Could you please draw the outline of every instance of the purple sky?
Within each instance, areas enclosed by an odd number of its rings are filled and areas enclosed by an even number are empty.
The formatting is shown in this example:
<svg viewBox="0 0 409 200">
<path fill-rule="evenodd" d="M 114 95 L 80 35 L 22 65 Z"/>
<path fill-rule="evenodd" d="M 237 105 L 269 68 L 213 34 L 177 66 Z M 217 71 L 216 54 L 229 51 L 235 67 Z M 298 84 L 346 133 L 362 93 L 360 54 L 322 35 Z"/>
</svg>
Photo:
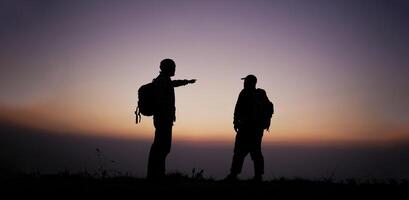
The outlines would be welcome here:
<svg viewBox="0 0 409 200">
<path fill-rule="evenodd" d="M 152 138 L 153 126 L 150 118 L 144 117 L 142 124 L 135 126 L 133 112 L 136 105 L 138 87 L 156 77 L 159 71 L 159 62 L 166 57 L 176 60 L 177 67 L 175 79 L 194 78 L 199 79 L 196 84 L 176 89 L 177 121 L 174 128 L 174 142 L 197 141 L 205 146 L 220 141 L 228 145 L 220 149 L 230 148 L 234 138 L 232 123 L 233 108 L 243 84 L 240 78 L 250 73 L 258 76 L 258 87 L 264 88 L 275 105 L 276 113 L 272 120 L 271 133 L 264 136 L 264 145 L 270 145 L 281 142 L 292 146 L 300 143 L 326 144 L 352 142 L 365 144 L 408 141 L 409 135 L 409 29 L 409 2 L 396 0 L 350 1 L 270 1 L 102 1 L 35 1 L 3 0 L 0 4 L 0 119 L 58 133 L 83 134 L 87 136 L 130 138 L 138 140 Z M 400 156 L 394 149 L 395 161 L 395 166 L 399 166 Z M 170 161 L 175 168 L 182 162 L 180 158 Z M 400 176 L 394 167 L 389 170 L 393 176 Z M 1 129 L 3 135 L 10 134 L 7 129 Z M 291 170 L 280 174 L 292 175 Z M 10 147 L 18 152 L 19 147 Z M 208 157 L 212 152 L 205 151 Z"/>
<path fill-rule="evenodd" d="M 52 129 L 99 133 L 116 132 L 118 136 L 134 136 L 136 131 L 142 137 L 147 137 L 153 129 L 148 119 L 139 128 L 133 125 L 132 109 L 135 105 L 137 88 L 155 77 L 159 71 L 158 64 L 162 58 L 172 58 L 178 63 L 176 78 L 198 78 L 198 84 L 177 90 L 178 123 L 176 127 L 176 138 L 188 138 L 197 140 L 223 138 L 231 131 L 232 111 L 243 82 L 238 79 L 251 73 L 259 77 L 258 86 L 265 89 L 278 110 L 273 122 L 273 131 L 278 141 L 311 140 L 370 140 L 400 138 L 408 133 L 409 107 L 409 88 L 408 73 L 409 23 L 408 4 L 401 1 L 224 1 L 2 1 L 0 24 L 1 91 L 0 104 L 17 118 L 21 118 L 22 113 L 31 113 L 39 118 L 29 123 Z"/>
</svg>

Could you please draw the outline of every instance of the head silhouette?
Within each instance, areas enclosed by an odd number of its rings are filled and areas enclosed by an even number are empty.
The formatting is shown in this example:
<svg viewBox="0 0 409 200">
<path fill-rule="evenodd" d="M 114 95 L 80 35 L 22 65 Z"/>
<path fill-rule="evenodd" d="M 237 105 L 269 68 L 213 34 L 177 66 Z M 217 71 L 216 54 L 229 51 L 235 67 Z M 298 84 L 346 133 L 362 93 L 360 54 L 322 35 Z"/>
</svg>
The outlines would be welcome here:
<svg viewBox="0 0 409 200">
<path fill-rule="evenodd" d="M 245 77 L 241 79 L 244 80 L 244 89 L 249 89 L 251 90 L 256 88 L 257 79 L 256 76 L 255 76 L 251 74 L 249 75 L 248 75 Z"/>
<path fill-rule="evenodd" d="M 161 73 L 166 75 L 170 77 L 174 76 L 175 74 L 175 70 L 176 66 L 175 62 L 171 59 L 167 59 L 169 58 L 162 60 L 160 63 L 160 67 Z"/>
</svg>

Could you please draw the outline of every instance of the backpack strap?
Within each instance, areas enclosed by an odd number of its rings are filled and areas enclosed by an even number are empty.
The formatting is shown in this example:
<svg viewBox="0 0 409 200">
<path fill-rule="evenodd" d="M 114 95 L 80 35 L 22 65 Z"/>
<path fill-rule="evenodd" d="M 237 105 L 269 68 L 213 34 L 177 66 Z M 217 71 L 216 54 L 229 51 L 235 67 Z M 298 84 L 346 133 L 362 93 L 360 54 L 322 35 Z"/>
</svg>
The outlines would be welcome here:
<svg viewBox="0 0 409 200">
<path fill-rule="evenodd" d="M 141 112 L 140 114 L 139 105 L 136 109 L 135 113 L 136 117 L 136 124 L 140 123 L 141 121 Z"/>
</svg>

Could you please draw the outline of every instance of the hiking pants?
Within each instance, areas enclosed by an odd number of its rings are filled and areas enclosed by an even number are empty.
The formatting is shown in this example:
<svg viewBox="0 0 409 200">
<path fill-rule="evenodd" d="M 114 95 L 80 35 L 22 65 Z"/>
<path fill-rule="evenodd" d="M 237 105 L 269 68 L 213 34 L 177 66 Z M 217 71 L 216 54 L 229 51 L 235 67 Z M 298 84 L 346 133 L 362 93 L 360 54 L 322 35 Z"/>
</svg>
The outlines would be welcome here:
<svg viewBox="0 0 409 200">
<path fill-rule="evenodd" d="M 165 166 L 166 158 L 169 153 L 171 148 L 172 133 L 172 129 L 173 123 L 158 123 L 154 121 L 155 129 L 155 134 L 154 141 L 151 147 L 149 155 L 148 164 L 148 173 L 147 171 L 148 178 L 160 178 L 165 176 Z"/>
<path fill-rule="evenodd" d="M 252 128 L 248 128 L 239 131 L 236 136 L 235 146 L 233 159 L 231 167 L 231 173 L 236 175 L 241 172 L 244 160 L 249 152 L 254 164 L 254 175 L 257 176 L 264 174 L 264 159 L 261 150 L 261 145 L 263 134 L 263 129 Z"/>
</svg>

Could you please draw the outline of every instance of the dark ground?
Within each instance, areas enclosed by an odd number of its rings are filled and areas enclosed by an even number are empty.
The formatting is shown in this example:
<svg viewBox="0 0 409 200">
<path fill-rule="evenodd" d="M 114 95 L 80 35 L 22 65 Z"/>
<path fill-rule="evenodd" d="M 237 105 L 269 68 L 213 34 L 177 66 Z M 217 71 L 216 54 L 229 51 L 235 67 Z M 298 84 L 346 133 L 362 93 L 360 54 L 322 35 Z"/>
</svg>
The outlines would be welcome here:
<svg viewBox="0 0 409 200">
<path fill-rule="evenodd" d="M 124 166 L 146 168 L 145 162 L 150 143 L 131 141 L 121 141 L 60 135 L 18 126 L 2 126 L 0 122 L 0 192 L 15 197 L 20 195 L 27 196 L 50 196 L 54 199 L 70 196 L 84 197 L 84 193 L 92 197 L 114 194 L 115 197 L 129 195 L 133 199 L 151 199 L 141 197 L 179 197 L 192 199 L 225 197 L 229 199 L 233 197 L 260 197 L 270 199 L 288 199 L 292 198 L 315 199 L 371 199 L 375 198 L 390 199 L 409 199 L 408 162 L 409 155 L 407 146 L 386 149 L 376 147 L 375 149 L 359 148 L 349 151 L 343 147 L 332 151 L 324 151 L 320 148 L 315 149 L 305 148 L 295 149 L 291 147 L 278 147 L 270 151 L 266 150 L 266 156 L 274 163 L 265 165 L 272 171 L 283 171 L 277 175 L 288 174 L 305 174 L 309 171 L 315 171 L 320 172 L 324 169 L 336 169 L 340 162 L 344 168 L 337 171 L 330 170 L 327 177 L 315 180 L 305 178 L 301 179 L 293 178 L 280 178 L 268 179 L 260 183 L 244 180 L 236 182 L 226 182 L 204 178 L 200 172 L 188 176 L 178 173 L 170 174 L 165 181 L 157 182 L 152 182 L 134 175 L 120 174 L 131 170 L 113 166 L 111 162 L 101 162 L 112 159 Z M 178 155 L 181 159 L 174 157 L 171 161 L 179 160 L 178 163 L 169 163 L 172 168 L 181 169 L 185 172 L 195 167 L 192 163 L 214 172 L 209 166 L 217 163 L 227 170 L 232 149 L 214 151 L 215 147 L 207 149 L 176 144 L 173 149 L 174 155 Z M 392 177 L 395 179 L 345 179 L 339 182 L 339 177 L 360 177 L 350 173 L 344 173 L 349 170 L 366 172 L 370 169 L 375 169 L 374 173 L 368 173 L 368 177 Z M 82 171 L 75 173 L 68 171 L 61 173 L 55 173 L 65 166 L 70 170 L 79 169 L 96 169 L 91 172 Z M 23 173 L 32 170 L 39 169 L 37 173 Z M 129 157 L 131 151 L 132 163 L 126 163 Z M 94 152 L 97 147 L 105 154 Z M 185 152 L 193 153 L 190 157 Z M 96 163 L 93 165 L 85 165 L 88 163 Z M 333 174 L 341 174 L 336 178 Z M 322 167 L 315 167 L 314 163 Z M 401 181 L 399 177 L 406 178 Z M 219 174 L 228 174 L 224 172 Z"/>
<path fill-rule="evenodd" d="M 244 180 L 233 182 L 227 182 L 220 180 L 204 179 L 200 175 L 194 176 L 188 176 L 176 173 L 170 175 L 164 180 L 157 182 L 149 181 L 145 179 L 128 176 L 104 177 L 87 174 L 72 174 L 67 172 L 58 174 L 46 175 L 34 174 L 4 175 L 1 178 L 1 187 L 3 192 L 26 195 L 35 194 L 67 194 L 65 195 L 85 193 L 93 196 L 106 194 L 125 195 L 135 197 L 186 197 L 191 198 L 228 197 L 268 197 L 268 199 L 311 198 L 318 199 L 343 199 L 360 198 L 407 199 L 409 196 L 409 182 L 406 180 L 370 180 L 362 181 L 352 180 L 334 181 L 329 179 L 325 180 L 288 179 L 282 178 L 260 182 L 256 182 L 249 180 Z"/>
</svg>

